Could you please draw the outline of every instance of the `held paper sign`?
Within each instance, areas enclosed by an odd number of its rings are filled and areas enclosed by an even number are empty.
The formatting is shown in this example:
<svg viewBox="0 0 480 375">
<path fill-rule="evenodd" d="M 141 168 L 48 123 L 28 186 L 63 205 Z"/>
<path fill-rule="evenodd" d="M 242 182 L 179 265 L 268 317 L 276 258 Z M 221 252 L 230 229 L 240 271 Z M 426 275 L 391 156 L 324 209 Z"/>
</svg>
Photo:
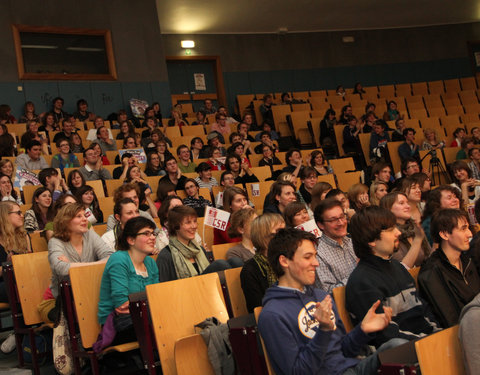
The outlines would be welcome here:
<svg viewBox="0 0 480 375">
<path fill-rule="evenodd" d="M 22 190 L 24 185 L 40 185 L 40 182 L 38 178 L 37 174 L 34 173 L 26 169 L 17 166 L 14 184 L 14 187 L 18 187 L 21 191 Z"/>
<path fill-rule="evenodd" d="M 146 163 L 147 159 L 145 152 L 143 148 L 138 148 L 134 149 L 124 149 L 118 150 L 120 156 L 120 160 L 124 153 L 129 153 L 136 157 L 138 163 Z"/>
<path fill-rule="evenodd" d="M 296 227 L 298 229 L 309 232 L 315 235 L 316 238 L 318 238 L 322 236 L 322 232 L 321 231 L 316 224 L 315 220 L 313 219 L 310 220 Z"/>
<path fill-rule="evenodd" d="M 251 189 L 252 197 L 256 197 L 260 196 L 260 188 L 258 183 L 252 183 L 251 185 Z"/>
<path fill-rule="evenodd" d="M 207 206 L 205 211 L 205 215 L 204 224 L 220 230 L 225 231 L 227 226 L 230 215 L 228 212 L 212 207 Z"/>
</svg>

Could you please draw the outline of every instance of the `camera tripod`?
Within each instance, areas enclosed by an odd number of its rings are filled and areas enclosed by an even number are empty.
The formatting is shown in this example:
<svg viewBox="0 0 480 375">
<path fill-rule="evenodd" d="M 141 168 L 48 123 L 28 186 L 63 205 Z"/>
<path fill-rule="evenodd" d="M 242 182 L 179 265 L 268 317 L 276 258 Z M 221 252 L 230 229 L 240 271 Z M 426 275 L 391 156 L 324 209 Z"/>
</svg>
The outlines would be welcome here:
<svg viewBox="0 0 480 375">
<path fill-rule="evenodd" d="M 444 182 L 448 184 L 451 183 L 451 178 L 447 171 L 446 171 L 437 154 L 437 150 L 431 149 L 421 160 L 422 163 L 429 154 L 431 157 L 429 161 L 429 165 L 428 170 L 430 174 L 431 184 L 432 186 L 438 185 L 442 184 L 442 175 L 444 179 Z M 442 154 L 443 160 L 446 164 L 445 156 L 443 150 L 444 149 L 440 149 Z M 438 177 L 438 181 L 436 181 L 437 175 Z"/>
</svg>

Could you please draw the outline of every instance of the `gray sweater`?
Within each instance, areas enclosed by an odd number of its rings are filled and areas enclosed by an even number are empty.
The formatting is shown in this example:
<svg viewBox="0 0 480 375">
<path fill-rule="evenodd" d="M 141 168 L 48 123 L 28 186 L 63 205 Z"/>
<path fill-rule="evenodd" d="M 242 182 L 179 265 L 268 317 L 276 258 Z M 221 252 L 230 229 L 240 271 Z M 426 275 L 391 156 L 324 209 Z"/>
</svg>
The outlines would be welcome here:
<svg viewBox="0 0 480 375">
<path fill-rule="evenodd" d="M 84 263 L 94 262 L 108 257 L 114 252 L 105 243 L 96 232 L 92 230 L 88 230 L 83 236 L 83 248 L 81 256 L 79 255 L 70 242 L 65 242 L 53 236 L 48 243 L 48 257 L 52 273 L 51 289 L 54 297 L 57 298 L 59 291 L 58 286 L 65 276 L 69 275 L 70 263 Z M 57 259 L 62 256 L 66 256 L 71 262 L 65 262 Z"/>
<path fill-rule="evenodd" d="M 476 294 L 478 295 L 468 304 L 463 308 L 459 319 L 459 338 L 463 348 L 464 362 L 467 375 L 475 375 L 480 367 L 480 294 Z"/>
</svg>

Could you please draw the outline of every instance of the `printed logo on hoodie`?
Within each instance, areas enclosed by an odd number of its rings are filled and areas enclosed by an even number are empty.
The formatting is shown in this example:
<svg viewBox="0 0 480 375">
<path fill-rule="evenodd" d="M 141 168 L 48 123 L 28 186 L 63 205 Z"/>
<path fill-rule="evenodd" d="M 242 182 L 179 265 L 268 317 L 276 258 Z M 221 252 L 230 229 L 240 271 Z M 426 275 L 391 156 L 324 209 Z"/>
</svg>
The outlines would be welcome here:
<svg viewBox="0 0 480 375">
<path fill-rule="evenodd" d="M 312 339 L 317 331 L 319 326 L 319 322 L 313 317 L 313 315 L 316 309 L 315 308 L 316 303 L 312 301 L 306 304 L 304 308 L 301 309 L 298 315 L 298 324 L 300 332 L 306 337 Z"/>
</svg>

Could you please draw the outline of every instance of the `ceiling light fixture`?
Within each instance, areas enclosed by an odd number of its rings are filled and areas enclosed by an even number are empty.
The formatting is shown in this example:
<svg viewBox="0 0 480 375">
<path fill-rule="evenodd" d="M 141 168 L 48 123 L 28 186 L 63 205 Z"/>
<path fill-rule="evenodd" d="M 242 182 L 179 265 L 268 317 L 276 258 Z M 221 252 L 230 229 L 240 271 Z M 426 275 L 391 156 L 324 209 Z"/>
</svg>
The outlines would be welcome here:
<svg viewBox="0 0 480 375">
<path fill-rule="evenodd" d="M 184 48 L 194 48 L 195 46 L 195 42 L 192 40 L 182 40 L 181 43 L 181 47 Z"/>
</svg>

